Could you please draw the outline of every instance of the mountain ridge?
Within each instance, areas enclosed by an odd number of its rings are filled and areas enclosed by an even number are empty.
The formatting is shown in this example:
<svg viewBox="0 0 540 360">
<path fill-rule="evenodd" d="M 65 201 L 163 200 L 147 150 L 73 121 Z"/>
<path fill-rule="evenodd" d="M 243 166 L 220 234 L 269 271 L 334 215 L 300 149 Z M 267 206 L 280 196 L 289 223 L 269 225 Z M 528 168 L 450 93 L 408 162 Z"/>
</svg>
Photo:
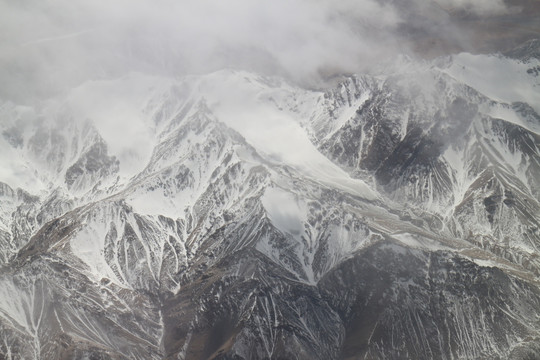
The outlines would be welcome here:
<svg viewBox="0 0 540 360">
<path fill-rule="evenodd" d="M 0 149 L 13 156 L 2 158 L 10 183 L 1 183 L 0 224 L 1 257 L 0 280 L 0 354 L 6 358 L 198 359 L 279 358 L 520 358 L 539 356 L 540 322 L 532 315 L 540 302 L 538 246 L 540 240 L 539 225 L 540 125 L 535 90 L 540 84 L 533 71 L 539 60 L 518 61 L 499 56 L 461 54 L 450 58 L 421 63 L 400 59 L 405 71 L 347 77 L 335 88 L 325 92 L 302 89 L 279 79 L 229 69 L 203 76 L 173 80 L 133 74 L 126 78 L 82 85 L 69 95 L 40 104 L 42 111 L 6 103 L 0 108 L 3 128 Z M 478 68 L 509 71 L 515 77 L 486 77 Z M 506 81 L 509 90 L 486 91 L 490 84 Z M 25 163 L 24 173 L 15 169 Z"/>
</svg>

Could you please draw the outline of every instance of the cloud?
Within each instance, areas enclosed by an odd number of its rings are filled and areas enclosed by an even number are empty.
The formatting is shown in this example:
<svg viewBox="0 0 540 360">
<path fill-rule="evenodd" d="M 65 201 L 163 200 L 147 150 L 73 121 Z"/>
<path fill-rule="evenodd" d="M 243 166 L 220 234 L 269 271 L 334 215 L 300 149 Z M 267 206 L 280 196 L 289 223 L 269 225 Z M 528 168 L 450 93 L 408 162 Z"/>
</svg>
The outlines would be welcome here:
<svg viewBox="0 0 540 360">
<path fill-rule="evenodd" d="M 473 14 L 480 17 L 486 17 L 506 14 L 517 11 L 517 9 L 513 7 L 508 7 L 504 2 L 504 0 L 434 0 L 444 8 L 450 11 L 462 11 Z"/>
<path fill-rule="evenodd" d="M 186 0 L 182 1 L 162 0 L 118 0 L 104 1 L 32 0 L 16 1 L 0 0 L 0 32 L 3 36 L 0 51 L 0 79 L 4 84 L 0 97 L 33 92 L 44 95 L 88 79 L 118 75 L 130 71 L 161 73 L 169 75 L 206 72 L 225 67 L 239 67 L 260 72 L 285 74 L 297 80 L 311 78 L 313 74 L 338 71 L 352 72 L 388 53 L 399 44 L 393 42 L 392 32 L 401 20 L 392 6 L 379 4 L 376 0 L 346 0 L 335 2 L 328 0 L 275 0 L 271 2 L 255 0 Z"/>
<path fill-rule="evenodd" d="M 132 71 L 169 76 L 179 76 L 190 73 L 203 73 L 222 68 L 239 68 L 267 74 L 283 75 L 294 81 L 310 84 L 339 73 L 360 72 L 400 53 L 412 53 L 418 48 L 431 48 L 432 38 L 440 39 L 443 47 L 467 49 L 468 34 L 452 23 L 450 10 L 455 9 L 479 15 L 499 14 L 509 10 L 502 0 L 436 0 L 428 2 L 419 0 L 275 0 L 271 1 L 255 0 L 35 0 L 0 0 L 0 98 L 24 101 L 34 97 L 47 97 L 88 80 L 120 76 Z"/>
</svg>

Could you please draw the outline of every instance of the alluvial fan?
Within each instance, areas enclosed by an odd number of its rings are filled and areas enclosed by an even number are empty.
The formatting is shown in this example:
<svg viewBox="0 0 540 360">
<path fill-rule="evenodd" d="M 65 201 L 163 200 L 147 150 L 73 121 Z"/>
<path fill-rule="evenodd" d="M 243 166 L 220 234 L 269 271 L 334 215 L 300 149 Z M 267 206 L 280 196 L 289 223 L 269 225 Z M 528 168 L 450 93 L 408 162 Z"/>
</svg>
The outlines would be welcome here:
<svg viewBox="0 0 540 360">
<path fill-rule="evenodd" d="M 0 107 L 0 162 L 0 359 L 540 359 L 540 107 L 540 76 L 539 41 L 533 41 L 504 55 L 461 55 L 420 63 L 403 57 L 377 75 L 346 76 L 333 90 L 305 90 L 278 78 L 227 70 L 175 80 L 136 74 L 117 79 L 88 82 L 59 97 L 30 106 L 4 102 Z"/>
</svg>

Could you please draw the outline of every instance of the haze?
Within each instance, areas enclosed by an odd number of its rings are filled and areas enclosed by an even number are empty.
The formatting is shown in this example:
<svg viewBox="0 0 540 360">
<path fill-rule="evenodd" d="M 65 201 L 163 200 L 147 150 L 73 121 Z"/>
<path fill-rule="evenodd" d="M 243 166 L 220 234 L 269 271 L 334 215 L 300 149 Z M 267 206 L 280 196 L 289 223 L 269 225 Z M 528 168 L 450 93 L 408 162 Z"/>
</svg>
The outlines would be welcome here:
<svg viewBox="0 0 540 360">
<path fill-rule="evenodd" d="M 490 51 L 498 47 L 476 39 L 483 30 L 476 27 L 498 19 L 533 16 L 538 9 L 534 2 L 523 0 L 507 4 L 500 0 L 438 0 L 432 1 L 408 0 L 404 1 L 384 0 L 344 0 L 336 2 L 325 0 L 280 0 L 270 1 L 232 0 L 228 1 L 206 0 L 171 1 L 129 0 L 102 1 L 34 0 L 14 1 L 0 0 L 0 98 L 25 103 L 36 97 L 48 97 L 86 81 L 121 76 L 133 71 L 175 77 L 190 73 L 204 73 L 223 68 L 234 68 L 285 76 L 291 80 L 313 86 L 336 74 L 367 71 L 374 65 L 403 53 L 412 56 L 432 56 L 461 51 Z M 519 39 L 538 35 L 537 24 L 524 32 Z M 506 33 L 512 33 L 513 28 L 506 23 Z"/>
</svg>

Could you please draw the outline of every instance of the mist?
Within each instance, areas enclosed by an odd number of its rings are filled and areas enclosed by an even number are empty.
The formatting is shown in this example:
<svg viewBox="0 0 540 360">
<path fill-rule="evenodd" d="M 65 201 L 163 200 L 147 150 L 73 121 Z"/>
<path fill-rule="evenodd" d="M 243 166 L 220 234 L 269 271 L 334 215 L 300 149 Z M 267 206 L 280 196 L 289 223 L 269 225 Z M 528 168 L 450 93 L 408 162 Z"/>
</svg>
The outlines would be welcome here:
<svg viewBox="0 0 540 360">
<path fill-rule="evenodd" d="M 443 39 L 442 46 L 451 49 L 467 49 L 467 36 L 454 24 L 449 12 L 459 10 L 479 16 L 492 16 L 504 14 L 517 9 L 507 7 L 502 0 L 490 1 L 452 0 L 420 1 L 344 0 L 337 2 L 326 0 L 277 0 L 270 2 L 243 0 L 220 1 L 216 0 L 182 1 L 119 0 L 111 1 L 26 0 L 17 2 L 2 0 L 0 4 L 0 64 L 1 98 L 23 102 L 36 97 L 48 97 L 86 81 L 121 76 L 133 71 L 172 77 L 209 72 L 224 68 L 238 68 L 265 74 L 285 76 L 292 81 L 313 86 L 337 74 L 367 71 L 374 65 L 398 55 L 422 56 L 423 49 L 419 38 Z"/>
</svg>

